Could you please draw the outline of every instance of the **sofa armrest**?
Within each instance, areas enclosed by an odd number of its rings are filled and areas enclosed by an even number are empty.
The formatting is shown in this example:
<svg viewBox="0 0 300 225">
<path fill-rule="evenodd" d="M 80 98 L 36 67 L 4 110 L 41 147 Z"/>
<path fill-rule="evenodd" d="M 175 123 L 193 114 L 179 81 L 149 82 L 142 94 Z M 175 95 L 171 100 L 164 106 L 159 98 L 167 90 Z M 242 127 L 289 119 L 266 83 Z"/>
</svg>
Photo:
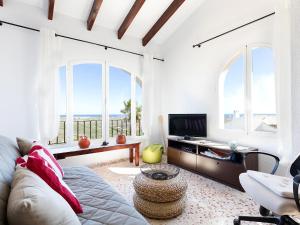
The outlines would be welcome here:
<svg viewBox="0 0 300 225">
<path fill-rule="evenodd" d="M 299 195 L 298 191 L 299 189 L 300 178 L 300 174 L 296 175 L 293 179 L 293 193 L 294 197 L 298 210 L 299 212 L 300 210 Z"/>
<path fill-rule="evenodd" d="M 254 152 L 249 152 L 245 153 L 245 157 L 244 155 L 245 159 L 247 158 L 246 157 L 251 154 L 255 154 L 260 155 L 258 154 L 262 155 L 266 155 L 271 157 L 275 159 L 275 164 L 271 172 L 271 174 L 275 174 L 275 173 L 278 168 L 280 160 L 279 157 L 276 156 L 272 154 L 264 152 L 260 152 L 256 151 L 258 152 L 252 151 Z M 246 160 L 245 160 L 244 159 L 244 163 L 246 163 Z M 247 169 L 247 167 L 245 164 L 245 168 Z"/>
</svg>

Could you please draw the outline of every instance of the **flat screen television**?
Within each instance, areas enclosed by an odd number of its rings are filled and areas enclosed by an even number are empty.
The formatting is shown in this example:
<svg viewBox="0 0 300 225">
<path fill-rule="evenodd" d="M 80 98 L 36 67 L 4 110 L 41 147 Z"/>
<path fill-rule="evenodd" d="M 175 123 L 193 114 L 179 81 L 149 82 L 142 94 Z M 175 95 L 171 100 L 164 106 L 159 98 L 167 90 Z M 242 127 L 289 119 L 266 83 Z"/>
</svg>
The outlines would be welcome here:
<svg viewBox="0 0 300 225">
<path fill-rule="evenodd" d="M 186 140 L 190 137 L 207 137 L 207 115 L 205 114 L 169 114 L 169 135 L 182 136 L 184 136 Z"/>
</svg>

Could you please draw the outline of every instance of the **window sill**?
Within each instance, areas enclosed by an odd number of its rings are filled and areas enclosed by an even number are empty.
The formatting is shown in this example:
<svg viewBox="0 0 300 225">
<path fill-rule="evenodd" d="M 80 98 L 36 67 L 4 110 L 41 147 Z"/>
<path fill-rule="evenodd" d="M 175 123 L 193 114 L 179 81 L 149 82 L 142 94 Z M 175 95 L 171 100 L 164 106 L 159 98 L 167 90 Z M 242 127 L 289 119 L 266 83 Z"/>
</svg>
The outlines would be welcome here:
<svg viewBox="0 0 300 225">
<path fill-rule="evenodd" d="M 65 148 L 78 146 L 78 141 L 74 141 L 70 143 L 60 144 L 56 144 L 48 145 L 47 147 L 50 149 Z M 127 140 L 130 141 L 142 141 L 146 140 L 146 137 L 144 136 L 126 136 Z M 91 142 L 91 144 L 96 145 L 102 145 L 102 144 L 104 140 L 102 139 L 92 139 Z M 110 143 L 115 143 L 116 137 L 111 137 L 107 140 L 106 141 Z"/>
</svg>

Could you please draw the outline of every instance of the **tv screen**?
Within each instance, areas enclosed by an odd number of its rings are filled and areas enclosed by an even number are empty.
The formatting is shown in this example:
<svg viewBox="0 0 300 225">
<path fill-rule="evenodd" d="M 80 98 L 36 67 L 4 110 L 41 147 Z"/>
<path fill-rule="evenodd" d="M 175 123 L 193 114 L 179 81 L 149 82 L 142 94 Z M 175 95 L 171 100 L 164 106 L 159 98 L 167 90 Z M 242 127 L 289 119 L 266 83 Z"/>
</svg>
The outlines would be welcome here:
<svg viewBox="0 0 300 225">
<path fill-rule="evenodd" d="M 207 118 L 206 114 L 169 114 L 169 135 L 181 136 L 200 137 L 207 137 Z"/>
</svg>

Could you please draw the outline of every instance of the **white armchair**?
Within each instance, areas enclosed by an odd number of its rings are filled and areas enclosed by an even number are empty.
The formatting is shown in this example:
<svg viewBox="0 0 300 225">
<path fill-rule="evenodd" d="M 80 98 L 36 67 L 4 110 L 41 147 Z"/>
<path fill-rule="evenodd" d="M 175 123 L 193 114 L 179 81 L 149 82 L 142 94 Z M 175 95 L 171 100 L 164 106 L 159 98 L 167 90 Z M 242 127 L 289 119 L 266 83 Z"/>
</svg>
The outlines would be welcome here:
<svg viewBox="0 0 300 225">
<path fill-rule="evenodd" d="M 241 221 L 251 221 L 284 225 L 299 225 L 294 216 L 300 216 L 300 208 L 298 191 L 300 180 L 300 156 L 295 160 L 290 169 L 290 173 L 294 178 L 283 177 L 274 175 L 279 165 L 279 157 L 266 153 L 258 152 L 258 154 L 264 154 L 273 157 L 276 161 L 275 165 L 271 174 L 264 173 L 256 171 L 248 171 L 240 175 L 240 182 L 246 193 L 250 195 L 254 201 L 261 205 L 260 210 L 261 217 L 249 216 L 240 216 L 234 220 L 233 224 L 237 225 L 241 224 Z"/>
</svg>

